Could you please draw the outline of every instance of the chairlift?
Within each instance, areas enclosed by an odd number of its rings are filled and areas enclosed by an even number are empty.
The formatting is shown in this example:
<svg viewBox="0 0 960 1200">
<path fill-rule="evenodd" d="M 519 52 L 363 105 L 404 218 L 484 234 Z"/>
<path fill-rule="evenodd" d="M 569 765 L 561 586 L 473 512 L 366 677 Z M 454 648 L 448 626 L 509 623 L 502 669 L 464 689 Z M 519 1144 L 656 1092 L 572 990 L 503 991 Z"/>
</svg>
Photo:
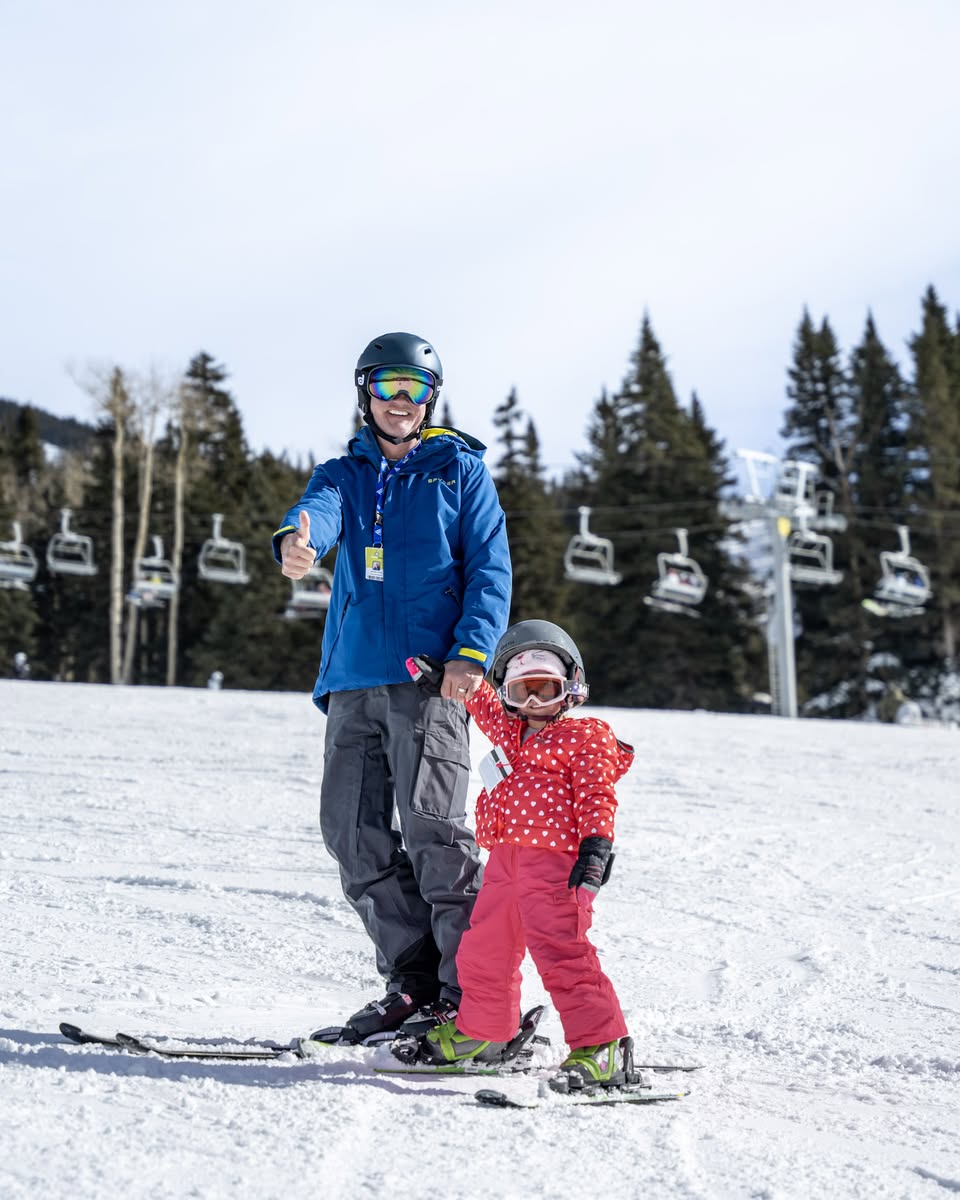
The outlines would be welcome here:
<svg viewBox="0 0 960 1200">
<path fill-rule="evenodd" d="M 325 568 L 316 565 L 301 579 L 292 581 L 292 590 L 284 615 L 286 619 L 320 619 L 329 607 L 332 590 L 333 578 L 331 572 Z"/>
<path fill-rule="evenodd" d="M 644 597 L 645 604 L 661 610 L 696 617 L 700 615 L 696 610 L 706 594 L 708 581 L 698 563 L 688 555 L 687 529 L 675 529 L 678 542 L 678 553 L 661 553 L 657 555 L 658 577 L 651 586 L 651 595 Z"/>
<path fill-rule="evenodd" d="M 843 573 L 833 568 L 833 543 L 829 536 L 815 532 L 809 528 L 807 523 L 812 511 L 801 505 L 797 513 L 799 524 L 789 534 L 786 544 L 786 550 L 791 580 L 796 583 L 817 586 L 838 584 L 842 579 Z"/>
<path fill-rule="evenodd" d="M 176 594 L 179 589 L 179 578 L 172 564 L 165 558 L 162 539 L 155 535 L 152 540 L 154 551 L 153 555 L 140 558 L 134 563 L 133 582 L 128 598 L 136 605 L 143 607 L 162 607 L 168 598 Z"/>
<path fill-rule="evenodd" d="M 19 522 L 12 523 L 13 539 L 8 542 L 0 542 L 0 587 L 7 589 L 26 590 L 36 577 L 38 566 L 35 554 L 31 547 L 22 541 L 22 529 Z"/>
<path fill-rule="evenodd" d="M 89 577 L 97 574 L 97 568 L 94 558 L 94 543 L 91 537 L 79 534 L 70 528 L 71 516 L 71 509 L 63 508 L 60 515 L 60 530 L 51 537 L 46 547 L 46 563 L 51 573 Z"/>
<path fill-rule="evenodd" d="M 215 513 L 212 518 L 213 522 L 212 536 L 204 542 L 198 557 L 198 573 L 200 578 L 209 581 L 230 584 L 245 584 L 250 580 L 245 568 L 245 547 L 240 543 L 222 537 L 223 514 Z"/>
<path fill-rule="evenodd" d="M 738 449 L 735 454 L 744 462 L 747 473 L 747 485 L 745 489 L 745 499 L 749 504 L 764 504 L 767 498 L 765 488 L 761 485 L 760 478 L 761 469 L 766 477 L 773 465 L 779 465 L 780 461 L 776 456 L 765 452 L 746 449 Z"/>
<path fill-rule="evenodd" d="M 909 528 L 898 524 L 897 529 L 901 548 L 897 551 L 882 551 L 880 557 L 882 574 L 874 590 L 873 599 L 863 601 L 864 606 L 877 615 L 899 618 L 921 614 L 932 595 L 929 572 L 921 562 L 910 554 Z"/>
<path fill-rule="evenodd" d="M 772 498 L 774 505 L 786 512 L 792 513 L 802 508 L 816 509 L 815 481 L 817 470 L 816 464 L 799 460 L 784 460 L 781 465 L 776 481 Z"/>
<path fill-rule="evenodd" d="M 590 508 L 582 506 L 578 508 L 579 516 L 579 531 L 570 541 L 564 555 L 564 576 L 571 581 L 599 585 L 618 585 L 623 576 L 613 570 L 614 550 L 613 543 L 608 539 L 598 537 L 589 531 Z"/>
</svg>

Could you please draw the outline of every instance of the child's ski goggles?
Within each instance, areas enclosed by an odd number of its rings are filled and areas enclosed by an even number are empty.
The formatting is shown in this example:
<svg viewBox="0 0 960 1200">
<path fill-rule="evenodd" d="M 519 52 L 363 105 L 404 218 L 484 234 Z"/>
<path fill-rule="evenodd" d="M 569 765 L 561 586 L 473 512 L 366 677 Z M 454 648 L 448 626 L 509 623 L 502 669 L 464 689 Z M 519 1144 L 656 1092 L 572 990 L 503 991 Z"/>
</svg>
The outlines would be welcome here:
<svg viewBox="0 0 960 1200">
<path fill-rule="evenodd" d="M 585 699 L 589 692 L 586 684 L 559 678 L 554 675 L 527 674 L 509 681 L 502 685 L 498 693 L 499 699 L 513 707 L 520 708 L 549 706 L 569 696 L 577 700 Z"/>
<path fill-rule="evenodd" d="M 436 380 L 431 372 L 418 368 L 403 366 L 385 366 L 374 368 L 369 374 L 366 384 L 367 391 L 371 397 L 383 401 L 392 400 L 402 392 L 416 405 L 426 404 L 435 392 Z"/>
</svg>

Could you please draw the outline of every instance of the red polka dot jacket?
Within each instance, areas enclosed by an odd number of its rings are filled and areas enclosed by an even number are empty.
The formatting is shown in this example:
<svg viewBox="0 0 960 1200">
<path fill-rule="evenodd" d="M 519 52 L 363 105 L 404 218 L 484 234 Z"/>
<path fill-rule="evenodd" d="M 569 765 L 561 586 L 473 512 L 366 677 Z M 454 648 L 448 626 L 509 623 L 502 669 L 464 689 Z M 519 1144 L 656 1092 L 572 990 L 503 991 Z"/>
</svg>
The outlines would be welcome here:
<svg viewBox="0 0 960 1200">
<path fill-rule="evenodd" d="M 485 680 L 466 706 L 485 736 L 505 752 L 514 771 L 491 791 L 482 790 L 476 804 L 476 838 L 485 850 L 501 842 L 566 851 L 577 851 L 582 838 L 595 835 L 614 840 L 615 784 L 626 772 L 634 760 L 633 747 L 618 741 L 608 723 L 594 717 L 560 718 L 521 742 L 526 723 L 507 717 L 492 686 Z"/>
</svg>

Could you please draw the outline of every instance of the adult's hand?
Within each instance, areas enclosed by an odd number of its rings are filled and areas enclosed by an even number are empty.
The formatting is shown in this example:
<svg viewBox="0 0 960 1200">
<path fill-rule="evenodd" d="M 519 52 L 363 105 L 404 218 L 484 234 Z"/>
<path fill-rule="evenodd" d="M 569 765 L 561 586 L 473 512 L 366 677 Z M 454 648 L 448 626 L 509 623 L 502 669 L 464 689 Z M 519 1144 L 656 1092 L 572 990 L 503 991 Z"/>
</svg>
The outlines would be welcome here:
<svg viewBox="0 0 960 1200">
<path fill-rule="evenodd" d="M 308 511 L 301 510 L 299 517 L 299 529 L 284 536 L 280 544 L 282 575 L 295 580 L 302 579 L 313 566 L 316 560 L 316 551 L 309 546 L 310 530 L 310 520 Z"/>
<path fill-rule="evenodd" d="M 463 659 L 455 659 L 445 662 L 443 680 L 441 686 L 441 697 L 465 702 L 472 697 L 479 687 L 483 677 L 483 671 L 479 665 Z"/>
</svg>

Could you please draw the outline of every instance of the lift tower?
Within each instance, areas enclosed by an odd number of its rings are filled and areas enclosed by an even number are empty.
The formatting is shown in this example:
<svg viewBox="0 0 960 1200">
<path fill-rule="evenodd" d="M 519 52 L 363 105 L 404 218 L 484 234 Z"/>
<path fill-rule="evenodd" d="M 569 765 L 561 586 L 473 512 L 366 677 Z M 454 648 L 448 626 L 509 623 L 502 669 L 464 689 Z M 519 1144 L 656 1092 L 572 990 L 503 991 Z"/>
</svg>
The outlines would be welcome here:
<svg viewBox="0 0 960 1200">
<path fill-rule="evenodd" d="M 819 535 L 824 531 L 844 531 L 847 518 L 832 513 L 832 493 L 815 492 L 816 464 L 790 460 L 781 462 L 776 456 L 753 450 L 737 450 L 736 455 L 746 463 L 749 484 L 746 496 L 722 502 L 722 511 L 730 520 L 764 523 L 773 554 L 772 576 L 765 588 L 768 596 L 767 619 L 768 662 L 772 714 L 793 718 L 798 716 L 793 615 L 793 581 L 819 585 L 836 584 L 842 576 L 832 568 L 832 545 L 828 537 Z M 773 490 L 762 491 L 759 481 L 760 469 L 769 470 L 777 468 Z"/>
</svg>

